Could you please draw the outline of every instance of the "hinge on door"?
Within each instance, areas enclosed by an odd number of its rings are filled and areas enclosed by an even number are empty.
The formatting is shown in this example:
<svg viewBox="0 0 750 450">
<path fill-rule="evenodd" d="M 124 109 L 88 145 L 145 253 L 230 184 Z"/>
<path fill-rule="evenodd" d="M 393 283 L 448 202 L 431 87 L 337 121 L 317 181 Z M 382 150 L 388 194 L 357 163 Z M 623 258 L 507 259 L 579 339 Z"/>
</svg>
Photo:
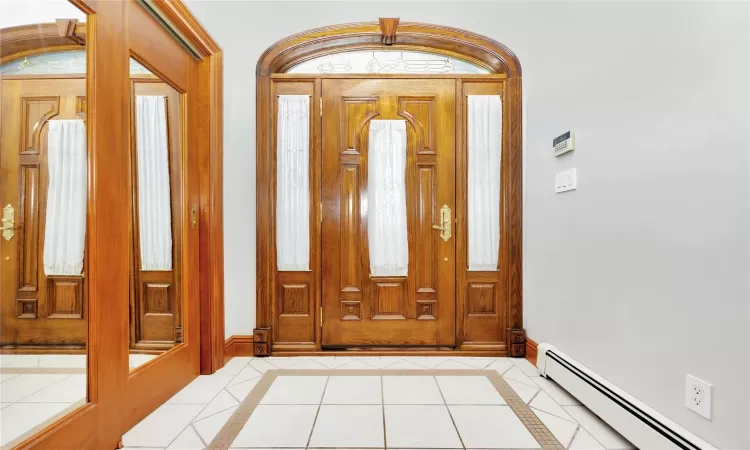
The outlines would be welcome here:
<svg viewBox="0 0 750 450">
<path fill-rule="evenodd" d="M 320 202 L 319 207 L 319 218 L 321 224 L 323 221 L 323 207 L 322 202 Z"/>
<path fill-rule="evenodd" d="M 323 308 L 321 305 L 320 310 L 320 327 L 322 330 L 323 326 Z"/>
<path fill-rule="evenodd" d="M 319 100 L 320 110 L 320 116 L 322 119 L 323 115 L 323 101 L 322 96 Z"/>
</svg>

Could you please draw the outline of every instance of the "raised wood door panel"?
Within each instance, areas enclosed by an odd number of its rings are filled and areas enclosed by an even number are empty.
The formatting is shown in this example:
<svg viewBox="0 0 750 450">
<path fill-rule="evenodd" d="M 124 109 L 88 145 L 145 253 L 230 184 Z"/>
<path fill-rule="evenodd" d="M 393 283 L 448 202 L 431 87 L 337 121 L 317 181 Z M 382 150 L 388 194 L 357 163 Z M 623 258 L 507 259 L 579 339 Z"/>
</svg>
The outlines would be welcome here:
<svg viewBox="0 0 750 450">
<path fill-rule="evenodd" d="M 132 275 L 130 297 L 130 344 L 132 349 L 147 350 L 160 350 L 172 348 L 176 344 L 182 342 L 183 336 L 182 315 L 181 274 L 182 248 L 181 241 L 182 229 L 180 222 L 182 215 L 179 207 L 182 197 L 183 168 L 182 163 L 182 127 L 181 94 L 156 76 L 140 76 L 131 80 L 131 110 L 134 115 L 136 95 L 165 96 L 167 125 L 171 208 L 172 261 L 173 265 L 172 271 L 150 271 L 142 270 L 140 261 L 137 177 L 137 158 L 132 159 L 133 212 L 132 219 Z M 131 124 L 131 143 L 135 145 L 137 130 L 134 119 Z M 131 150 L 135 155 L 135 147 Z"/>
<path fill-rule="evenodd" d="M 472 220 L 468 215 L 468 134 L 466 129 L 468 122 L 467 99 L 469 95 L 500 95 L 503 100 L 503 138 L 501 162 L 501 185 L 507 182 L 507 164 L 509 133 L 507 107 L 504 96 L 506 81 L 502 80 L 487 81 L 483 80 L 464 80 L 461 86 L 461 116 L 462 130 L 460 142 L 462 156 L 458 163 L 458 219 L 457 252 L 458 268 L 457 279 L 458 285 L 457 292 L 459 309 L 458 314 L 458 332 L 462 339 L 461 347 L 465 349 L 481 349 L 506 350 L 506 331 L 508 327 L 507 308 L 508 303 L 506 285 L 507 251 L 507 232 L 503 231 L 508 227 L 505 197 L 506 187 L 501 187 L 500 208 L 500 243 L 497 271 L 468 271 L 468 220 Z"/>
<path fill-rule="evenodd" d="M 2 106 L 0 125 L 0 158 L 2 169 L 0 192 L 2 207 L 9 205 L 14 209 L 15 223 L 14 235 L 10 240 L 0 239 L 0 252 L 3 276 L 2 291 L 2 345 L 84 347 L 86 335 L 85 305 L 87 297 L 84 276 L 46 276 L 43 264 L 43 256 L 48 182 L 47 149 L 48 122 L 57 118 L 74 118 L 78 112 L 85 112 L 86 83 L 83 79 L 1 80 Z"/>
<path fill-rule="evenodd" d="M 320 193 L 320 116 L 317 103 L 319 95 L 315 80 L 302 78 L 290 81 L 277 81 L 272 83 L 273 113 L 272 118 L 273 154 L 277 154 L 278 99 L 279 95 L 308 95 L 310 99 L 309 147 L 310 213 L 309 221 L 310 243 L 310 252 L 309 271 L 278 271 L 276 260 L 272 261 L 276 288 L 275 303 L 272 307 L 274 322 L 272 328 L 273 333 L 272 344 L 275 349 L 315 350 L 316 346 L 316 324 L 320 274 L 320 217 L 319 213 Z M 276 193 L 276 166 L 271 175 L 273 188 L 274 204 Z M 274 225 L 273 240 L 275 245 L 276 237 Z M 276 217 L 271 221 L 276 225 Z"/>
<path fill-rule="evenodd" d="M 433 226 L 440 223 L 439 210 L 444 205 L 455 211 L 455 81 L 447 79 L 375 79 L 324 79 L 322 84 L 323 106 L 323 144 L 322 199 L 323 203 L 322 262 L 323 346 L 361 346 L 404 345 L 451 346 L 455 344 L 454 320 L 455 302 L 455 238 L 443 241 Z M 373 277 L 370 273 L 367 227 L 368 151 L 369 125 L 374 120 L 405 120 L 407 125 L 406 196 L 408 248 L 408 268 L 406 277 Z"/>
</svg>

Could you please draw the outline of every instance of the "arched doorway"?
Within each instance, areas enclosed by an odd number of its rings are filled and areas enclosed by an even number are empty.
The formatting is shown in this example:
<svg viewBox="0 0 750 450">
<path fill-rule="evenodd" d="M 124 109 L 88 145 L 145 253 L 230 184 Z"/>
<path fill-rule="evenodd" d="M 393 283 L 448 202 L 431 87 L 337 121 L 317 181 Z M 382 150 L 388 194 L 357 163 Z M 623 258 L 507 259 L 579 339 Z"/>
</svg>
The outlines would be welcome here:
<svg viewBox="0 0 750 450">
<path fill-rule="evenodd" d="M 373 351 L 458 351 L 480 354 L 523 356 L 525 345 L 522 322 L 521 265 L 522 164 L 521 149 L 521 67 L 515 55 L 500 43 L 468 31 L 419 23 L 399 23 L 398 19 L 382 19 L 378 22 L 337 25 L 303 32 L 277 42 L 262 55 L 257 66 L 257 328 L 254 335 L 256 355 L 292 352 Z"/>
</svg>

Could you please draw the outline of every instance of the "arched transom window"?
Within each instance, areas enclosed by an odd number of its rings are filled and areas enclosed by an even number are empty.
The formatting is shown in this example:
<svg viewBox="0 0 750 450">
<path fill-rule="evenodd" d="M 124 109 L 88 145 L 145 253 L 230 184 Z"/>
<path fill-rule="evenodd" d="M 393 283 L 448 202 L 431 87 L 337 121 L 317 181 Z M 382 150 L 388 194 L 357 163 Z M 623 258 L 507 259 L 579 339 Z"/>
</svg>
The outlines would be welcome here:
<svg viewBox="0 0 750 450">
<path fill-rule="evenodd" d="M 44 74 L 86 74 L 86 50 L 73 50 L 71 51 L 51 52 L 28 56 L 16 59 L 0 64 L 0 75 L 21 75 Z M 133 59 L 131 57 L 130 62 L 130 74 L 152 74 L 149 70 Z"/>
<path fill-rule="evenodd" d="M 359 50 L 349 52 L 339 53 L 317 57 L 301 63 L 289 69 L 286 73 L 299 74 L 369 74 L 489 74 L 488 70 L 478 65 L 459 59 L 435 53 L 408 51 L 377 51 Z"/>
</svg>

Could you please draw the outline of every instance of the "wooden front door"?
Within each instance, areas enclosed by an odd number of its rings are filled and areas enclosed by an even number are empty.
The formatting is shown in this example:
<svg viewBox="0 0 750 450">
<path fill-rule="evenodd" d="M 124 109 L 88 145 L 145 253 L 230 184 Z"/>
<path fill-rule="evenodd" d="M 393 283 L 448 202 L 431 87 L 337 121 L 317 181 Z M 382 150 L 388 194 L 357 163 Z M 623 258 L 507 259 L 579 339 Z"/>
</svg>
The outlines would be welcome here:
<svg viewBox="0 0 750 450">
<path fill-rule="evenodd" d="M 322 265 L 323 347 L 393 346 L 455 346 L 455 239 L 432 225 L 453 226 L 455 203 L 455 79 L 427 79 L 370 78 L 366 79 L 322 79 L 322 149 Z M 406 169 L 405 174 L 406 222 L 408 241 L 408 269 L 403 276 L 375 277 L 371 275 L 368 236 L 368 185 L 372 186 L 373 180 L 368 180 L 368 143 L 370 128 L 374 120 L 404 120 L 406 125 Z"/>
<path fill-rule="evenodd" d="M 63 276 L 46 274 L 43 263 L 48 181 L 47 139 L 50 120 L 76 118 L 76 114 L 85 112 L 86 98 L 85 78 L 75 79 L 3 80 L 1 85 L 2 103 L 0 134 L 0 164 L 2 171 L 0 182 L 0 195 L 4 232 L 0 244 L 2 275 L 2 346 L 60 346 L 84 348 L 86 334 L 84 273 Z"/>
</svg>

